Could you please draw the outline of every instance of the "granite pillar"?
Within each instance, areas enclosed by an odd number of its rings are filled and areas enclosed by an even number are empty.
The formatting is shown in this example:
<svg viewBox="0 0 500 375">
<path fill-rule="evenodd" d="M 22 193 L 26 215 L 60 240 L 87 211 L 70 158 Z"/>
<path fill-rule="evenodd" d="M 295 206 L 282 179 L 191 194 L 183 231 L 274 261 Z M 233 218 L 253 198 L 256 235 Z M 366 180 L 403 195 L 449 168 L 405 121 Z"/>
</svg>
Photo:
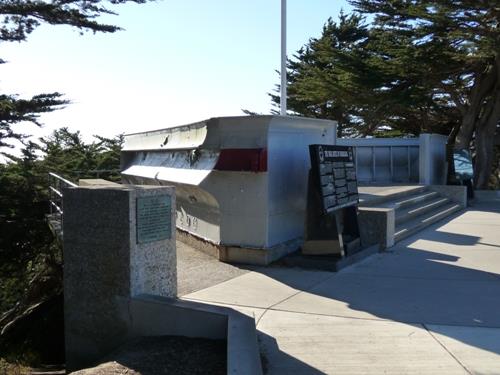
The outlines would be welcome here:
<svg viewBox="0 0 500 375">
<path fill-rule="evenodd" d="M 363 247 L 367 247 L 378 244 L 381 251 L 391 247 L 394 245 L 395 224 L 395 210 L 391 208 L 359 207 L 358 216 L 361 241 Z"/>
<path fill-rule="evenodd" d="M 121 185 L 117 186 L 95 186 L 68 188 L 64 191 L 63 210 L 64 292 L 66 355 L 67 370 L 72 370 L 91 365 L 130 338 L 130 327 L 129 300 L 140 293 L 166 297 L 175 297 L 177 292 L 175 233 L 175 190 L 171 187 Z"/>
</svg>

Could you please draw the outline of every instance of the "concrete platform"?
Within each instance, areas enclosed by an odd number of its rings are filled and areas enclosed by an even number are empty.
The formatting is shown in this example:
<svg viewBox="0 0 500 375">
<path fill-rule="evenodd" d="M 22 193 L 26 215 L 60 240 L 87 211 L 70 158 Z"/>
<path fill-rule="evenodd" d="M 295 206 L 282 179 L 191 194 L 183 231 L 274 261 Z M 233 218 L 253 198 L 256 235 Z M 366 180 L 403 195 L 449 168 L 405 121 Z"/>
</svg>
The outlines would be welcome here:
<svg viewBox="0 0 500 375">
<path fill-rule="evenodd" d="M 268 374 L 367 374 L 464 374 L 468 373 L 428 332 L 422 325 L 411 325 L 385 321 L 375 321 L 293 313 L 280 311 L 269 311 L 258 327 L 265 336 L 261 340 L 261 349 L 268 360 Z M 274 341 L 279 345 L 278 349 Z M 292 354 L 293 360 L 289 359 Z"/>
<path fill-rule="evenodd" d="M 322 282 L 336 275 L 330 272 L 308 271 L 298 269 L 276 268 L 267 268 L 248 273 L 244 275 L 206 289 L 201 290 L 187 295 L 183 298 L 194 300 L 221 303 L 231 305 L 264 308 L 269 308 L 291 297 L 296 295 L 302 291 L 310 289 Z"/>
<path fill-rule="evenodd" d="M 371 204 L 377 201 L 382 200 L 389 196 L 400 194 L 407 194 L 418 191 L 423 188 L 423 185 L 396 185 L 392 184 L 390 185 L 384 184 L 386 185 L 380 184 L 382 185 L 362 185 L 358 186 L 359 200 L 361 206 L 365 204 Z"/>
<path fill-rule="evenodd" d="M 374 255 L 357 264 L 335 273 L 279 268 L 258 269 L 209 288 L 188 294 L 184 298 L 242 309 L 254 314 L 259 332 L 259 340 L 267 374 L 500 374 L 500 202 L 477 205 L 427 228 L 423 231 L 400 242 L 388 252 Z"/>
<path fill-rule="evenodd" d="M 219 261 L 218 259 L 193 248 L 177 240 L 177 271 L 178 295 L 180 296 L 213 286 L 236 277 L 245 274 L 258 267 L 237 265 L 233 265 Z"/>
</svg>

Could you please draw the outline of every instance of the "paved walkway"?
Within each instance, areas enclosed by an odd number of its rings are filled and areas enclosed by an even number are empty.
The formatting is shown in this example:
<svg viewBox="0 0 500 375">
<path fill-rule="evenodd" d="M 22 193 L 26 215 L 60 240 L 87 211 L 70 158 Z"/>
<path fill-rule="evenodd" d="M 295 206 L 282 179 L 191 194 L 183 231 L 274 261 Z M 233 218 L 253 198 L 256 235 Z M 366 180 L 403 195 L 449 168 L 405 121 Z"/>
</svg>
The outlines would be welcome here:
<svg viewBox="0 0 500 375">
<path fill-rule="evenodd" d="M 356 265 L 336 273 L 280 268 L 261 268 L 187 295 L 182 298 L 230 306 L 245 313 L 255 316 L 267 374 L 500 374 L 500 203 L 479 205 L 437 224 L 398 244 L 387 253 L 375 255 Z"/>
<path fill-rule="evenodd" d="M 178 240 L 176 243 L 177 249 L 177 269 L 178 295 L 182 296 L 189 293 L 212 286 L 244 274 L 259 267 L 251 266 L 237 266 L 221 262 L 215 258 L 192 248 Z"/>
</svg>

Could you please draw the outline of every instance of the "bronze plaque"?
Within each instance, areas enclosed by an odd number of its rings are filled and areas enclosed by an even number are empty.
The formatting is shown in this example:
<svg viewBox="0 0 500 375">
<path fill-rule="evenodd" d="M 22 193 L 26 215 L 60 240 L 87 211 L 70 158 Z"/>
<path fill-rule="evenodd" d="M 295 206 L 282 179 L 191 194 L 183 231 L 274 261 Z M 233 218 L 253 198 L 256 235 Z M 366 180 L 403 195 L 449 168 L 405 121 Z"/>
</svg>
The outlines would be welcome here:
<svg viewBox="0 0 500 375">
<path fill-rule="evenodd" d="M 171 197 L 167 195 L 160 195 L 156 196 L 137 197 L 136 212 L 137 243 L 141 244 L 163 240 L 171 238 Z"/>
</svg>

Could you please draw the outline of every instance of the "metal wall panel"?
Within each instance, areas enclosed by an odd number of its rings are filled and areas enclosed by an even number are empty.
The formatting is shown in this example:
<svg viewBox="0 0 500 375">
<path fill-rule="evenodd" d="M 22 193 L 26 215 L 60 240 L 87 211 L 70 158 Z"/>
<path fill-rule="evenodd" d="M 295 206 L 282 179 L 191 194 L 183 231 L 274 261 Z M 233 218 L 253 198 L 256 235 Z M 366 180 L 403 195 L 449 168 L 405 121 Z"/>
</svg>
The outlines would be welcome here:
<svg viewBox="0 0 500 375">
<path fill-rule="evenodd" d="M 408 146 L 396 146 L 392 147 L 393 159 L 393 182 L 405 182 L 409 181 L 408 158 Z"/>
<path fill-rule="evenodd" d="M 374 181 L 374 173 L 373 164 L 374 166 L 373 157 L 373 147 L 356 147 L 355 150 L 356 159 L 357 175 L 358 181 Z"/>
<path fill-rule="evenodd" d="M 338 145 L 354 146 L 356 157 L 357 177 L 359 182 L 367 184 L 374 183 L 419 183 L 419 138 L 413 138 L 408 139 L 400 138 L 363 138 L 349 139 L 345 138 L 336 140 Z"/>
<path fill-rule="evenodd" d="M 411 147 L 409 148 L 410 154 L 409 158 L 410 160 L 410 182 L 417 183 L 419 183 L 419 148 L 417 147 Z"/>
<path fill-rule="evenodd" d="M 373 152 L 375 160 L 374 167 L 374 181 L 381 183 L 390 182 L 392 181 L 391 166 L 391 152 L 390 147 L 384 146 L 378 147 L 373 147 Z"/>
<path fill-rule="evenodd" d="M 285 116 L 243 116 L 211 119 L 200 123 L 125 136 L 125 144 L 122 154 L 122 176 L 124 182 L 137 184 L 172 185 L 176 187 L 177 201 L 177 227 L 216 244 L 257 248 L 268 248 L 303 236 L 307 190 L 307 177 L 310 164 L 308 152 L 308 144 L 335 144 L 335 123 L 331 121 Z M 264 150 L 267 156 L 267 169 L 255 171 L 245 170 L 220 170 L 217 166 L 221 154 L 233 150 L 247 150 L 256 148 Z M 242 153 L 236 152 L 234 158 Z"/>
<path fill-rule="evenodd" d="M 335 127 L 324 122 L 324 126 L 312 126 L 308 119 L 296 118 L 294 126 L 290 126 L 290 118 L 275 117 L 270 123 L 268 137 L 268 200 L 269 224 L 268 245 L 272 247 L 280 243 L 303 236 L 307 198 L 308 174 L 310 167 L 309 144 L 335 144 Z"/>
</svg>

